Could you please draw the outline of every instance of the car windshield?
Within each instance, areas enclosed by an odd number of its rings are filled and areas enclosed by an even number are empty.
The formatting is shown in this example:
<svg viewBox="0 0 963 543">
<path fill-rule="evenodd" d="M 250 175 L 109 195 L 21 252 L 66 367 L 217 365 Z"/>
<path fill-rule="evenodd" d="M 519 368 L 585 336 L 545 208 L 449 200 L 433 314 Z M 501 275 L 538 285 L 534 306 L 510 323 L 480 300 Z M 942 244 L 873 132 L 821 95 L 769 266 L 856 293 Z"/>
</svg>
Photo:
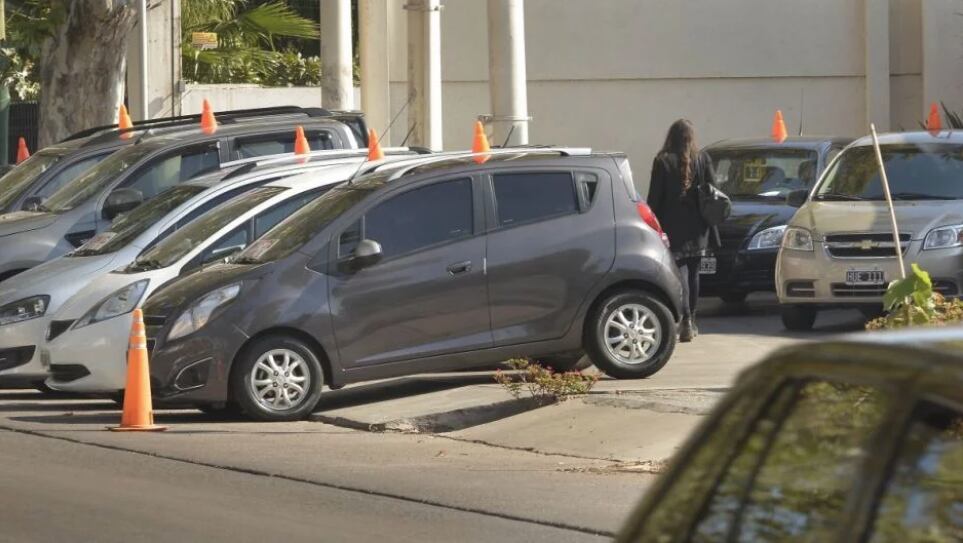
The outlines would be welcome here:
<svg viewBox="0 0 963 543">
<path fill-rule="evenodd" d="M 53 193 L 44 205 L 45 210 L 57 213 L 63 213 L 69 211 L 82 204 L 97 194 L 121 173 L 153 152 L 169 144 L 169 140 L 160 139 L 132 145 L 115 153 Z"/>
<path fill-rule="evenodd" d="M 241 264 L 254 264 L 274 261 L 289 255 L 309 241 L 326 226 L 344 212 L 361 202 L 369 195 L 387 182 L 388 175 L 373 175 L 364 180 L 349 184 L 344 183 L 309 203 L 267 232 L 258 240 L 236 256 L 233 262 Z"/>
<path fill-rule="evenodd" d="M 719 188 L 734 200 L 771 199 L 782 199 L 787 193 L 797 190 L 811 188 L 815 182 L 818 156 L 816 151 L 807 149 L 775 148 L 762 148 L 753 149 L 721 149 L 708 151 L 713 163 Z"/>
<path fill-rule="evenodd" d="M 886 169 L 891 193 L 894 200 L 952 200 L 963 199 L 963 144 L 929 143 L 881 145 L 881 152 Z M 827 173 L 816 192 L 814 199 L 852 201 L 885 199 L 875 152 L 872 146 L 861 146 L 845 150 Z"/>
<path fill-rule="evenodd" d="M 43 150 L 36 153 L 14 168 L 0 179 L 0 210 L 4 209 L 16 200 L 28 189 L 36 178 L 66 155 L 70 151 L 65 149 L 57 149 L 55 150 Z"/>
<path fill-rule="evenodd" d="M 214 208 L 175 232 L 153 247 L 140 254 L 134 263 L 127 267 L 128 273 L 162 268 L 172 265 L 237 218 L 269 199 L 287 189 L 279 187 L 262 187 L 236 197 Z"/>
<path fill-rule="evenodd" d="M 181 185 L 168 190 L 130 212 L 117 217 L 113 222 L 110 229 L 97 235 L 77 250 L 67 256 L 75 257 L 92 256 L 111 253 L 121 249 L 174 209 L 193 196 L 205 190 L 206 187 L 195 185 Z"/>
</svg>

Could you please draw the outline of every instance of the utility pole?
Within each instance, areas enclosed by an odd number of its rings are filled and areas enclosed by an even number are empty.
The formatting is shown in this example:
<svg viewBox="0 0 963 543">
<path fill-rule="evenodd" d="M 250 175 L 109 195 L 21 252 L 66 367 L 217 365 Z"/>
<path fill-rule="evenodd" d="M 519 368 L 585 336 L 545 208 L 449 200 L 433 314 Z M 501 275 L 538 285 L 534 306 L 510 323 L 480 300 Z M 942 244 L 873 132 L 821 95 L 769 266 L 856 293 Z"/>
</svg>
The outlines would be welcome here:
<svg viewBox="0 0 963 543">
<path fill-rule="evenodd" d="M 440 0 L 408 0 L 404 7 L 408 12 L 407 19 L 408 41 L 408 76 L 409 126 L 412 130 L 408 145 L 424 146 L 436 151 L 442 149 L 442 98 L 441 71 Z"/>
<path fill-rule="evenodd" d="M 529 143 L 528 131 L 527 78 L 525 47 L 524 0 L 488 0 L 489 79 L 492 114 L 485 119 L 493 124 L 493 144 L 524 145 Z"/>
<path fill-rule="evenodd" d="M 353 67 L 351 5 L 350 0 L 320 0 L 320 17 L 322 72 L 322 106 L 334 110 L 347 110 L 354 109 L 353 98 Z"/>
</svg>

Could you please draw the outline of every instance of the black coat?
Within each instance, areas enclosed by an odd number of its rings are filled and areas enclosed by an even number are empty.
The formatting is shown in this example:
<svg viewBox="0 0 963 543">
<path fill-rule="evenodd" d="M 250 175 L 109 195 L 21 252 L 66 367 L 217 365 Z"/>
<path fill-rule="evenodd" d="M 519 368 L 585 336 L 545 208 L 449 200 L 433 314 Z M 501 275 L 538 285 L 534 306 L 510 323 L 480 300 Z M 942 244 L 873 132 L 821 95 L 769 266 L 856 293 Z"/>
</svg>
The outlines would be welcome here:
<svg viewBox="0 0 963 543">
<path fill-rule="evenodd" d="M 670 241 L 671 249 L 674 253 L 679 252 L 687 242 L 694 241 L 700 250 L 704 250 L 708 247 L 709 228 L 699 212 L 697 186 L 707 183 L 715 184 L 711 160 L 705 153 L 700 153 L 693 165 L 693 174 L 692 187 L 684 194 L 679 156 L 673 153 L 660 153 L 653 162 L 649 191 L 647 202 L 654 212 Z"/>
</svg>

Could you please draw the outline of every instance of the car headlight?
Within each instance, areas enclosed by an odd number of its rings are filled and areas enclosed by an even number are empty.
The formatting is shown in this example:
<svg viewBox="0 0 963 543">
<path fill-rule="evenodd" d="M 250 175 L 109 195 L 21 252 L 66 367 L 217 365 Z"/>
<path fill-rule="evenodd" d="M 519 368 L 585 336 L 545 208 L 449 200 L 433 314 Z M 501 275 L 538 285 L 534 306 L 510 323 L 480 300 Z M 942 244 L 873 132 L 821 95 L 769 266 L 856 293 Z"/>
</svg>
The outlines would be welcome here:
<svg viewBox="0 0 963 543">
<path fill-rule="evenodd" d="M 0 326 L 38 318 L 44 315 L 48 307 L 50 297 L 45 295 L 39 295 L 23 299 L 0 307 Z"/>
<path fill-rule="evenodd" d="M 777 249 L 782 245 L 783 239 L 787 226 L 781 225 L 763 230 L 754 235 L 749 243 L 748 250 Z"/>
<path fill-rule="evenodd" d="M 174 340 L 188 335 L 195 332 L 206 325 L 214 311 L 237 297 L 241 288 L 241 283 L 235 283 L 210 292 L 192 305 L 179 316 L 174 323 L 167 337 L 168 340 Z"/>
<path fill-rule="evenodd" d="M 954 226 L 948 226 L 937 228 L 929 232 L 924 241 L 923 250 L 951 248 L 963 246 L 963 225 L 956 225 Z"/>
<path fill-rule="evenodd" d="M 810 252 L 814 251 L 814 247 L 812 235 L 808 230 L 796 227 L 787 227 L 784 234 L 782 246 L 786 250 L 806 251 Z"/>
<path fill-rule="evenodd" d="M 148 278 L 131 284 L 115 292 L 97 304 L 73 325 L 74 329 L 80 328 L 125 314 L 134 310 L 138 305 L 146 290 L 149 283 Z"/>
</svg>

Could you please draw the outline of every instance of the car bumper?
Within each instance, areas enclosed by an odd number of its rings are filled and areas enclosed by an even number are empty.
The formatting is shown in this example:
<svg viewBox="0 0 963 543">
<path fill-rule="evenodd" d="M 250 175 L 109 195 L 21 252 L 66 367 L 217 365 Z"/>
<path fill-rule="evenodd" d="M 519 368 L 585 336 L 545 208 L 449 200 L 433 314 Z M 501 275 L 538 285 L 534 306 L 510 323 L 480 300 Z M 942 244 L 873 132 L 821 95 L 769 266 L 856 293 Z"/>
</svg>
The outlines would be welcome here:
<svg viewBox="0 0 963 543">
<path fill-rule="evenodd" d="M 767 250 L 751 251 L 741 250 L 739 251 L 720 251 L 712 254 L 716 259 L 716 274 L 700 274 L 700 293 L 704 296 L 717 296 L 732 292 L 746 292 L 771 291 L 775 290 L 774 276 L 778 250 Z"/>
<path fill-rule="evenodd" d="M 130 319 L 122 316 L 113 318 L 77 329 L 71 329 L 45 344 L 46 357 L 50 360 L 50 375 L 45 384 L 56 390 L 87 393 L 113 393 L 125 388 L 126 380 L 126 356 L 130 331 Z"/>
<path fill-rule="evenodd" d="M 48 373 L 41 356 L 40 346 L 44 339 L 48 318 L 37 318 L 31 320 L 0 327 L 0 387 L 22 386 L 36 384 L 45 380 Z"/>
<path fill-rule="evenodd" d="M 777 293 L 781 304 L 812 304 L 830 307 L 846 307 L 881 304 L 889 282 L 900 277 L 899 266 L 897 258 L 843 258 L 830 256 L 823 246 L 818 243 L 814 252 L 791 251 L 787 250 L 780 253 L 777 265 L 776 279 Z M 922 241 L 914 240 L 907 249 L 903 259 L 906 267 L 915 262 L 932 277 L 935 291 L 950 297 L 958 297 L 963 280 L 963 248 L 921 251 Z M 856 285 L 847 283 L 848 271 L 878 271 L 883 273 L 883 281 L 873 285 Z"/>
</svg>

